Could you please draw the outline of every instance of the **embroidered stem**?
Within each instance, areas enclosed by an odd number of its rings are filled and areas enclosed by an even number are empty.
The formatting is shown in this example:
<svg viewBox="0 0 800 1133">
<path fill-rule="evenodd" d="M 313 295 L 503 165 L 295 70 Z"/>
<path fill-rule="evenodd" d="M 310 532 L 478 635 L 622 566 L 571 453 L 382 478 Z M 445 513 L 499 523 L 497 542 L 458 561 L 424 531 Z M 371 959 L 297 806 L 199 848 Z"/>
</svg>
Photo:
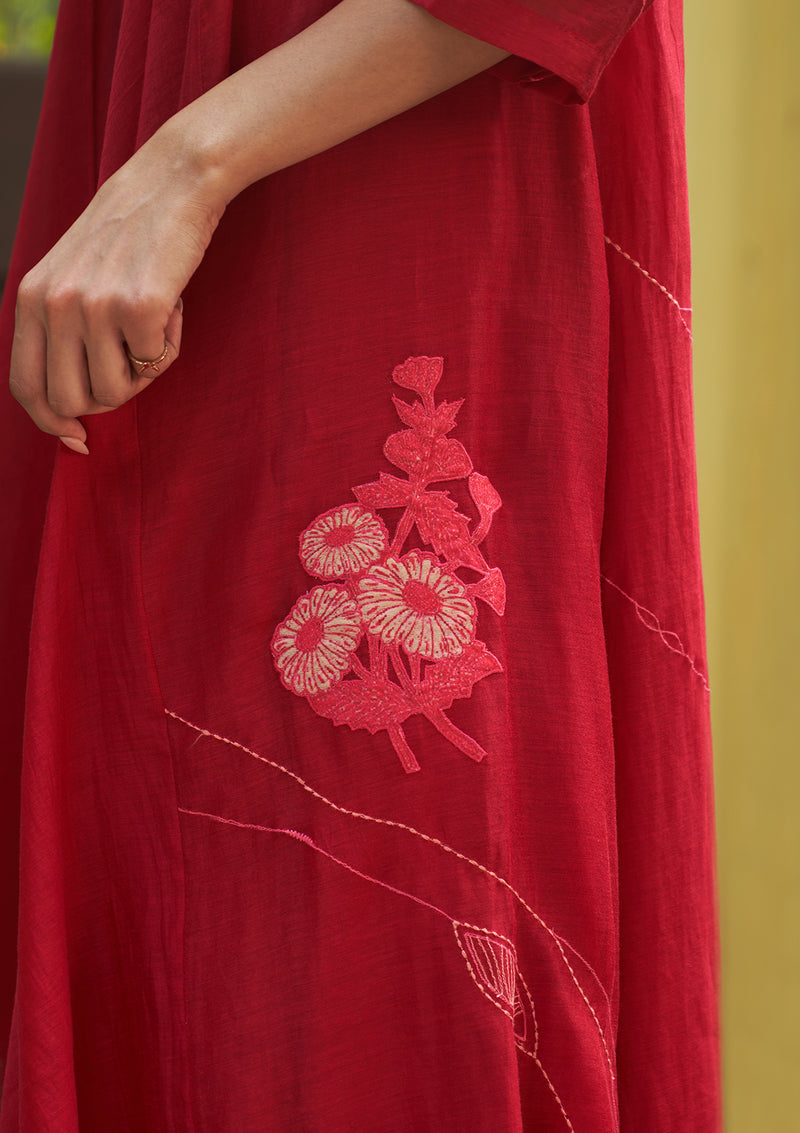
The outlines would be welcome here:
<svg viewBox="0 0 800 1133">
<path fill-rule="evenodd" d="M 409 480 L 414 490 L 412 499 L 416 500 L 420 492 L 424 492 L 429 479 L 429 472 L 435 441 L 435 435 L 430 435 L 425 438 L 426 446 L 423 460 L 417 470 L 409 476 Z M 399 521 L 393 541 L 388 553 L 390 557 L 399 555 L 415 521 L 413 509 L 407 506 Z M 433 415 L 435 407 L 432 394 L 427 394 L 422 398 L 429 413 Z"/>
<path fill-rule="evenodd" d="M 365 667 L 358 657 L 354 654 L 352 658 L 351 665 L 352 670 L 361 678 L 369 679 L 371 677 L 371 673 Z"/>
<path fill-rule="evenodd" d="M 425 716 L 436 728 L 448 740 L 459 750 L 477 762 L 482 760 L 488 754 L 474 739 L 459 729 L 445 714 L 441 709 L 424 709 Z"/>
<path fill-rule="evenodd" d="M 395 671 L 405 692 L 413 693 L 414 691 L 411 681 L 399 653 L 399 648 L 395 645 L 389 647 L 389 652 Z"/>
<path fill-rule="evenodd" d="M 413 752 L 407 742 L 401 725 L 392 725 L 386 729 L 393 747 L 399 758 L 404 770 L 408 773 L 412 773 L 421 769 Z"/>
<path fill-rule="evenodd" d="M 379 643 L 375 636 L 369 633 L 366 635 L 368 644 L 370 667 L 371 672 L 376 673 L 380 676 L 380 656 Z"/>
<path fill-rule="evenodd" d="M 414 687 L 418 689 L 421 682 L 421 659 L 419 655 L 413 655 L 410 657 L 411 677 Z"/>
<path fill-rule="evenodd" d="M 413 512 L 407 507 L 404 512 L 399 521 L 396 533 L 388 552 L 388 557 L 395 557 L 399 555 L 406 540 L 413 526 L 414 520 Z"/>
</svg>

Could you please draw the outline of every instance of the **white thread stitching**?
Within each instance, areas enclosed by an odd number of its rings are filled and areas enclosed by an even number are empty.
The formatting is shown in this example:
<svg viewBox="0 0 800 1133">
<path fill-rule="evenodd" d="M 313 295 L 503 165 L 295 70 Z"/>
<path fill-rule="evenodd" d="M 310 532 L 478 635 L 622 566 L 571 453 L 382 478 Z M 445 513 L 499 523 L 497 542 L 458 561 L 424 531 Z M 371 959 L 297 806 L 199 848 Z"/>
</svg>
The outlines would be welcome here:
<svg viewBox="0 0 800 1133">
<path fill-rule="evenodd" d="M 475 971 L 470 958 L 464 948 L 458 931 L 459 927 L 464 928 L 469 928 L 483 936 L 495 936 L 504 942 L 512 956 L 515 968 L 517 970 L 516 952 L 512 944 L 501 934 L 480 926 L 468 925 L 463 922 L 453 919 L 451 922 L 453 926 L 458 946 L 472 979 L 487 999 L 511 1019 L 513 1024 L 514 1016 L 513 1008 L 510 1010 L 498 1001 L 501 993 L 493 992 L 489 986 L 489 982 L 482 974 Z"/>
<path fill-rule="evenodd" d="M 532 1052 L 520 1046 L 523 1051 L 531 1057 L 538 1059 L 539 1038 L 538 1021 L 532 996 L 523 975 L 521 971 L 517 967 L 517 975 L 522 985 L 530 1007 L 534 1030 L 534 1039 Z"/>
<path fill-rule="evenodd" d="M 574 1133 L 574 1128 L 566 1112 L 559 1096 L 552 1082 L 546 1072 L 537 1054 L 531 1052 L 517 1044 L 519 1049 L 534 1060 L 537 1064 L 542 1075 L 560 1110 L 569 1129 Z M 533 1010 L 533 1002 L 523 976 L 518 970 L 518 975 L 523 985 L 531 1005 L 532 1012 Z M 535 1018 L 534 1013 L 534 1021 L 536 1028 L 536 1050 L 538 1050 L 538 1023 Z"/>
<path fill-rule="evenodd" d="M 481 992 L 490 1002 L 507 1016 L 513 1023 L 513 1013 L 499 1001 L 497 996 L 492 994 L 484 985 L 479 976 L 475 971 L 471 962 L 470 958 L 464 948 L 458 933 L 458 925 L 462 922 L 452 921 L 456 939 L 458 946 L 467 968 L 472 979 Z"/>
<path fill-rule="evenodd" d="M 692 332 L 683 315 L 692 311 L 691 307 L 682 307 L 674 295 L 644 268 L 640 262 L 626 252 L 616 243 L 604 234 L 604 241 L 614 249 L 640 271 L 642 275 L 657 287 L 677 309 L 680 320 L 691 340 L 693 341 Z"/>
<path fill-rule="evenodd" d="M 196 732 L 236 748 L 269 765 L 292 778 L 305 790 L 320 801 L 341 813 L 375 823 L 403 829 L 427 842 L 437 845 L 444 851 L 473 866 L 494 879 L 511 893 L 554 941 L 577 989 L 585 1003 L 594 1021 L 600 1037 L 612 1082 L 616 1080 L 604 1030 L 566 955 L 560 938 L 528 904 L 522 896 L 508 881 L 485 866 L 435 838 L 399 821 L 385 819 L 348 809 L 335 803 L 318 792 L 294 772 L 257 753 L 238 742 L 197 726 L 174 712 L 165 708 L 165 713 Z M 570 948 L 597 980 L 597 976 L 576 950 L 570 946 Z M 605 990 L 598 979 L 599 985 L 607 1002 Z"/>
<path fill-rule="evenodd" d="M 309 835 L 292 829 L 262 826 L 258 824 L 246 823 L 207 812 L 194 811 L 178 806 L 177 811 L 187 815 L 206 818 L 226 825 L 263 832 L 284 834 L 304 843 L 359 877 L 407 898 L 438 913 L 450 922 L 454 929 L 458 946 L 467 966 L 471 977 L 485 997 L 513 1021 L 514 1017 L 492 996 L 487 992 L 475 974 L 459 938 L 458 926 L 472 929 L 487 936 L 496 936 L 507 943 L 515 962 L 516 973 L 522 983 L 530 1004 L 535 1033 L 535 1047 L 532 1053 L 515 1038 L 515 1046 L 533 1059 L 555 1099 L 569 1129 L 574 1133 L 574 1128 L 553 1085 L 538 1056 L 538 1027 L 533 1002 L 524 978 L 516 965 L 516 953 L 510 941 L 505 937 L 486 928 L 457 921 L 443 910 L 416 896 L 362 872 L 318 845 Z"/>
<path fill-rule="evenodd" d="M 538 1022 L 532 997 L 522 974 L 516 966 L 516 975 L 522 984 L 530 1006 L 534 1035 L 533 1050 L 529 1050 L 515 1035 L 515 1044 L 519 1050 L 535 1062 L 556 1102 L 568 1128 L 574 1133 L 574 1128 L 565 1110 L 561 1100 L 538 1055 L 539 1037 Z M 459 937 L 458 926 L 472 928 L 489 936 L 495 936 L 505 941 L 507 939 L 500 934 L 477 926 L 468 926 L 461 922 L 452 921 L 457 943 L 473 981 L 488 1000 L 506 1014 L 513 1021 L 514 1015 L 504 1008 L 484 987 L 475 972 Z M 516 953 L 509 940 L 509 947 L 516 964 Z"/>
<path fill-rule="evenodd" d="M 651 611 L 643 607 L 629 594 L 605 575 L 601 575 L 602 580 L 616 590 L 634 606 L 638 618 L 645 627 L 659 636 L 666 647 L 672 652 L 684 658 L 689 664 L 693 672 L 699 677 L 707 692 L 711 691 L 706 677 L 687 651 L 678 635 L 672 631 L 663 629 L 657 616 Z M 652 620 L 653 625 L 645 619 L 644 614 Z M 673 644 L 670 639 L 674 639 L 677 644 Z"/>
</svg>

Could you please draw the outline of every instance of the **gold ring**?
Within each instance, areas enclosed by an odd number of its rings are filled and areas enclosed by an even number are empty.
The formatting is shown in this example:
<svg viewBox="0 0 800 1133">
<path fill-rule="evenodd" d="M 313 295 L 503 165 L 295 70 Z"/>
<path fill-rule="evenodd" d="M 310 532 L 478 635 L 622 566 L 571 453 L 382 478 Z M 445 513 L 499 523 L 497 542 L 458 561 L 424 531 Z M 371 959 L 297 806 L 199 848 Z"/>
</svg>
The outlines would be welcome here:
<svg viewBox="0 0 800 1133">
<path fill-rule="evenodd" d="M 152 368 L 157 374 L 159 372 L 158 367 L 165 359 L 167 355 L 169 347 L 169 343 L 165 340 L 165 345 L 161 354 L 155 360 L 144 360 L 136 358 L 130 351 L 126 345 L 125 350 L 130 363 L 140 368 L 137 374 L 140 376 L 148 369 Z"/>
</svg>

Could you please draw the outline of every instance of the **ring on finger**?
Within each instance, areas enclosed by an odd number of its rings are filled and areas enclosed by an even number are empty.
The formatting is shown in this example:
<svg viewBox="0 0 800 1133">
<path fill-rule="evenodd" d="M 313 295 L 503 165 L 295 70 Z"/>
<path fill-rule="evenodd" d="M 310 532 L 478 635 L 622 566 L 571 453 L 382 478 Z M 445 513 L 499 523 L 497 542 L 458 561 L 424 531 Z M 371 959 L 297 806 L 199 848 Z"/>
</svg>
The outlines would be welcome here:
<svg viewBox="0 0 800 1133">
<path fill-rule="evenodd" d="M 125 347 L 126 355 L 133 366 L 138 367 L 138 376 L 143 375 L 147 369 L 153 369 L 155 373 L 159 373 L 159 366 L 166 358 L 169 347 L 169 342 L 165 341 L 164 349 L 156 359 L 152 360 L 144 360 L 134 357 L 126 345 Z"/>
</svg>

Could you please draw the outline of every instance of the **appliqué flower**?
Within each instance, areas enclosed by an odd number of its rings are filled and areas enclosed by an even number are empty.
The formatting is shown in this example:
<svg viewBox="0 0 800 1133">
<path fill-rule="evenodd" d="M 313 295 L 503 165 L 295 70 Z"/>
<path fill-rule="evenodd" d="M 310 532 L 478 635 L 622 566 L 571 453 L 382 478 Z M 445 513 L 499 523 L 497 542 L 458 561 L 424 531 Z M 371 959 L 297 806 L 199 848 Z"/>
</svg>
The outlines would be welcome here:
<svg viewBox="0 0 800 1133">
<path fill-rule="evenodd" d="M 361 573 L 382 558 L 388 543 L 387 530 L 379 517 L 359 504 L 348 504 L 333 509 L 317 517 L 300 536 L 300 557 L 307 572 L 318 577 L 331 579 Z"/>
<path fill-rule="evenodd" d="M 324 692 L 341 679 L 350 667 L 362 630 L 358 607 L 344 587 L 329 585 L 315 588 L 299 599 L 288 616 L 277 628 L 273 636 L 272 649 L 276 665 L 287 688 L 299 695 L 317 695 Z"/>
<path fill-rule="evenodd" d="M 273 635 L 272 650 L 283 683 L 291 692 L 304 696 L 316 714 L 352 729 L 386 734 L 406 773 L 421 770 L 402 728 L 408 717 L 423 716 L 451 745 L 476 762 L 487 754 L 475 738 L 461 730 L 446 713 L 455 700 L 472 696 L 476 683 L 503 671 L 501 663 L 476 636 L 478 599 L 501 617 L 505 608 L 505 586 L 500 568 L 488 565 L 482 548 L 502 499 L 487 477 L 474 470 L 470 456 L 459 440 L 449 437 L 463 401 L 435 401 L 435 390 L 444 370 L 442 357 L 414 356 L 392 369 L 395 384 L 418 395 L 412 402 L 394 396 L 393 403 L 404 428 L 388 436 L 382 452 L 399 474 L 380 472 L 378 479 L 352 488 L 356 502 L 336 507 L 317 517 L 300 535 L 300 557 L 308 574 L 323 579 L 342 579 L 342 584 L 319 585 L 299 600 Z M 377 514 L 379 510 L 399 511 L 391 536 Z M 452 491 L 431 486 L 444 482 L 455 485 Z M 461 569 L 471 572 L 469 583 L 458 576 Z M 356 653 L 363 634 L 366 648 Z M 416 541 L 404 555 L 409 537 Z M 465 501 L 472 514 L 459 510 Z"/>
<path fill-rule="evenodd" d="M 415 654 L 427 660 L 436 661 L 459 655 L 474 636 L 477 613 L 474 602 L 468 597 L 465 585 L 452 573 L 442 568 L 432 556 L 413 550 L 400 559 L 388 559 L 384 564 L 373 567 L 359 582 L 359 605 L 368 629 L 388 645 L 399 644 L 410 654 Z"/>
</svg>

